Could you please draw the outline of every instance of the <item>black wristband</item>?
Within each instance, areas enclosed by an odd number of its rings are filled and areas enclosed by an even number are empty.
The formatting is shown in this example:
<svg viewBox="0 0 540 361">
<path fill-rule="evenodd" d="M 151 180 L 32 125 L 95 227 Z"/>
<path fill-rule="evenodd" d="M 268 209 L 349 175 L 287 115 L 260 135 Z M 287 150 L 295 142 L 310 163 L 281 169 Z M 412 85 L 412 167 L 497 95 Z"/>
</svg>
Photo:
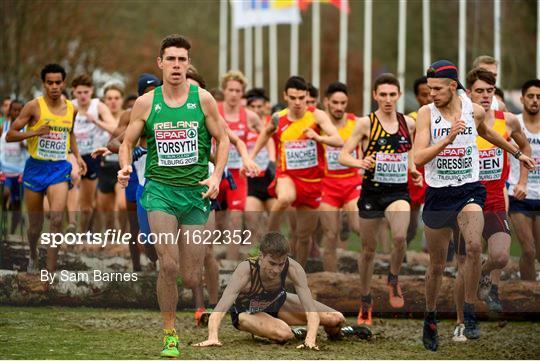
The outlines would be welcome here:
<svg viewBox="0 0 540 361">
<path fill-rule="evenodd" d="M 512 154 L 515 157 L 513 158 L 519 159 L 519 157 L 523 154 L 520 150 L 519 148 L 517 151 Z"/>
</svg>

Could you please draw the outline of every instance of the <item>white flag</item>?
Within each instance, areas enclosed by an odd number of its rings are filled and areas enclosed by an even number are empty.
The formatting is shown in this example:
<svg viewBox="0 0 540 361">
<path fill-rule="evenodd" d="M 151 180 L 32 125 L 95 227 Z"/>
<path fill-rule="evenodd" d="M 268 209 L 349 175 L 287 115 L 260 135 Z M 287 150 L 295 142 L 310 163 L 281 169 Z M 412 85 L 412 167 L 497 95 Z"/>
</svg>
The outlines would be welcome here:
<svg viewBox="0 0 540 361">
<path fill-rule="evenodd" d="M 230 0 L 233 16 L 233 23 L 235 28 L 242 28 L 254 26 L 260 26 L 276 24 L 299 24 L 301 21 L 300 11 L 296 0 Z"/>
</svg>

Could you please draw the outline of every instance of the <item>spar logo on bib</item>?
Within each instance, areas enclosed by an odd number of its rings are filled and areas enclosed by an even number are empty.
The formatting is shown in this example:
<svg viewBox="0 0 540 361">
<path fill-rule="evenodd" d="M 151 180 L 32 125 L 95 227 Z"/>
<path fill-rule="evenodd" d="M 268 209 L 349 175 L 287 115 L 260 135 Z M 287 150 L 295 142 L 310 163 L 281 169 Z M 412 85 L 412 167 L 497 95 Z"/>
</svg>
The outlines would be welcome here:
<svg viewBox="0 0 540 361">
<path fill-rule="evenodd" d="M 480 180 L 484 181 L 497 180 L 501 178 L 503 169 L 504 161 L 503 151 L 499 148 L 493 148 L 487 149 L 479 150 L 480 166 Z"/>
<path fill-rule="evenodd" d="M 182 166 L 194 164 L 198 161 L 198 132 L 196 128 L 191 128 L 187 129 L 167 130 L 155 130 L 155 135 L 158 157 L 158 164 L 161 166 Z"/>
</svg>

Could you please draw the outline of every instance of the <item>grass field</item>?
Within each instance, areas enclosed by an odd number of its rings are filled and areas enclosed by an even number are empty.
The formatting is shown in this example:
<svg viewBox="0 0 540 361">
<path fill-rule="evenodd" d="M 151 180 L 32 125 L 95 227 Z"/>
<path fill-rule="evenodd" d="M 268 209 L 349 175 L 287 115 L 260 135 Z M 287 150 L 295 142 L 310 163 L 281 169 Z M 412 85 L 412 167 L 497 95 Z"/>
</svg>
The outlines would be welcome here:
<svg viewBox="0 0 540 361">
<path fill-rule="evenodd" d="M 282 346 L 261 340 L 253 340 L 250 335 L 234 330 L 228 317 L 222 325 L 220 336 L 223 346 L 218 348 L 195 348 L 189 344 L 205 340 L 207 330 L 193 327 L 193 313 L 180 313 L 177 322 L 181 346 L 181 359 L 536 359 L 540 353 L 540 324 L 529 322 L 512 322 L 501 328 L 496 322 L 481 322 L 482 336 L 481 340 L 458 344 L 451 341 L 453 326 L 452 321 L 445 321 L 440 324 L 441 345 L 438 353 L 426 352 L 421 343 L 421 320 L 377 319 L 373 328 L 374 336 L 370 341 L 349 340 L 336 342 L 327 341 L 323 331 L 319 331 L 318 343 L 322 351 L 296 350 L 296 342 Z M 158 359 L 161 344 L 160 316 L 156 310 L 124 310 L 50 307 L 28 308 L 0 306 L 0 359 Z"/>
</svg>

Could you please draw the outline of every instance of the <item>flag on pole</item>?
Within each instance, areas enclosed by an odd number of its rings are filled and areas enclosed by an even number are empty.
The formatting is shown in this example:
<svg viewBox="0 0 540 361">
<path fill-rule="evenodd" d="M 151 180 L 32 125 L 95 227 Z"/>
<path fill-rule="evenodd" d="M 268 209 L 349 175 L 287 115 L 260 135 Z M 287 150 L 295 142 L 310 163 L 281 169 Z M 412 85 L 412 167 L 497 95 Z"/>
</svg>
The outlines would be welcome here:
<svg viewBox="0 0 540 361">
<path fill-rule="evenodd" d="M 276 24 L 299 24 L 301 21 L 300 11 L 296 0 L 230 0 L 232 8 L 234 23 L 234 28 L 244 28 L 254 26 L 262 26 Z"/>
<path fill-rule="evenodd" d="M 303 11 L 307 9 L 309 5 L 315 1 L 316 1 L 321 4 L 330 4 L 334 6 L 341 11 L 345 11 L 348 15 L 350 12 L 349 0 L 298 0 L 298 4 L 299 8 Z"/>
</svg>

